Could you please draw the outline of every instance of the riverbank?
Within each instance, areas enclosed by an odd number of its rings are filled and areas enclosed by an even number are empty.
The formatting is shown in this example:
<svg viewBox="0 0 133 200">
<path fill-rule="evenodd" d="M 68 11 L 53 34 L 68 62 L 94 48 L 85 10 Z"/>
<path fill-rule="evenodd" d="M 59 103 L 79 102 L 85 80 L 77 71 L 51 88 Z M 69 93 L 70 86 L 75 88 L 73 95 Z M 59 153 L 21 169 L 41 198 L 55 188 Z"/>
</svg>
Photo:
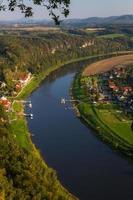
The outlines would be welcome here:
<svg viewBox="0 0 133 200">
<path fill-rule="evenodd" d="M 83 83 L 85 79 L 89 79 L 89 75 L 88 78 L 84 76 L 85 72 L 90 72 L 90 74 L 93 74 L 93 67 L 94 65 L 102 68 L 100 72 L 99 68 L 99 73 L 103 72 L 102 66 L 98 64 L 103 62 L 101 61 L 98 62 L 93 64 L 88 65 L 87 69 L 86 69 L 78 74 L 75 79 L 73 85 L 73 92 L 74 98 L 75 98 L 81 101 L 81 103 L 77 105 L 77 107 L 80 113 L 80 118 L 89 126 L 96 130 L 97 134 L 101 139 L 107 143 L 108 143 L 114 148 L 118 150 L 127 155 L 132 157 L 133 155 L 132 148 L 133 150 L 133 136 L 131 128 L 131 123 L 132 123 L 131 119 L 126 118 L 120 111 L 116 105 L 115 107 L 112 103 L 106 104 L 96 104 L 89 101 L 89 97 L 90 98 L 87 94 L 87 87 Z M 97 75 L 93 76 L 93 80 L 97 79 Z M 88 83 L 91 80 L 87 80 Z M 90 69 L 89 67 L 90 66 L 92 66 Z M 96 74 L 95 70 L 94 74 Z"/>
</svg>

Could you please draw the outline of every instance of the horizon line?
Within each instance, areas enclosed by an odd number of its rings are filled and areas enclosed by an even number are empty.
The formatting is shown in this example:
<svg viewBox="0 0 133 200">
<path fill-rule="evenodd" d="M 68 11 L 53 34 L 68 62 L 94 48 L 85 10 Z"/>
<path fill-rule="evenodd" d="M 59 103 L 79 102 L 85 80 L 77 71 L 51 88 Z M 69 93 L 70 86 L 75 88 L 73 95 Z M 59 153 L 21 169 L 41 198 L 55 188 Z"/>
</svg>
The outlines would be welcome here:
<svg viewBox="0 0 133 200">
<path fill-rule="evenodd" d="M 70 17 L 69 19 L 69 15 L 67 18 L 60 19 L 64 21 L 65 20 L 76 20 L 80 19 L 78 20 L 82 19 L 81 20 L 85 19 L 94 18 L 105 18 L 114 17 L 129 16 L 133 16 L 133 12 L 131 15 L 130 13 L 128 14 L 115 15 L 103 16 L 97 16 L 83 17 L 80 18 L 76 17 Z M 48 18 L 41 18 L 27 17 L 22 17 L 18 19 L 0 19 L 0 21 L 8 21 L 6 22 L 11 21 L 20 21 L 24 19 L 28 21 L 29 20 L 34 20 L 32 21 L 37 20 L 41 20 L 54 21 L 52 19 Z"/>
</svg>

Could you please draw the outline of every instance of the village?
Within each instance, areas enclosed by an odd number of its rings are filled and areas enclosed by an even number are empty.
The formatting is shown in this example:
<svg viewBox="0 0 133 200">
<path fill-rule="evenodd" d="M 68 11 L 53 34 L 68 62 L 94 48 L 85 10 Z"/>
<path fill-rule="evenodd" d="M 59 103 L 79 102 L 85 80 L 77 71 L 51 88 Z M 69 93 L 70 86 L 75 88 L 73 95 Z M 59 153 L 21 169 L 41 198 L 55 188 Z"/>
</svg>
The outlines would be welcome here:
<svg viewBox="0 0 133 200">
<path fill-rule="evenodd" d="M 132 117 L 133 113 L 133 80 L 132 73 L 133 71 L 132 66 L 127 67 L 125 66 L 120 65 L 115 67 L 111 70 L 107 72 L 98 74 L 99 75 L 92 75 L 87 77 L 83 77 L 82 79 L 82 83 L 83 83 L 87 90 L 89 103 L 93 104 L 94 105 L 100 105 L 111 104 L 116 105 L 119 110 L 120 108 L 120 112 L 124 112 L 124 114 L 130 117 Z"/>
<path fill-rule="evenodd" d="M 17 100 L 17 97 L 28 83 L 30 82 L 31 78 L 32 78 L 31 73 L 26 72 L 22 72 L 18 74 L 17 74 L 16 78 L 13 79 L 13 91 L 12 91 L 10 96 L 7 92 L 7 89 L 8 91 L 7 84 L 4 82 L 0 81 L 0 86 L 1 90 L 0 97 L 0 104 L 3 108 L 5 111 L 6 112 L 10 114 L 8 114 L 9 118 L 9 122 L 11 122 L 17 120 L 16 116 L 19 115 L 21 115 L 31 117 L 32 120 L 33 118 L 33 114 L 28 114 L 22 113 L 21 109 L 20 112 L 21 113 L 15 113 L 18 115 L 14 116 L 15 111 L 16 112 L 14 108 L 14 103 L 16 102 L 24 103 L 22 104 L 27 105 L 31 108 L 32 108 L 32 104 L 31 101 L 21 101 Z M 0 121 L 3 122 L 3 118 L 1 118 Z"/>
</svg>

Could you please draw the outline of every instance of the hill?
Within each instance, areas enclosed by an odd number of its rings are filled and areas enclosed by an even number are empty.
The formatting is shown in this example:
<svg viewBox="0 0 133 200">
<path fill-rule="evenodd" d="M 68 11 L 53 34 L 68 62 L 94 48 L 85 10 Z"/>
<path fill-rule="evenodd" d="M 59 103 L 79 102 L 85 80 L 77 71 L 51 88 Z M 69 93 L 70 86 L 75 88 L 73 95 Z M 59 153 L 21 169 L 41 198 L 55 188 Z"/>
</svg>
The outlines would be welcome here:
<svg viewBox="0 0 133 200">
<path fill-rule="evenodd" d="M 101 17 L 93 17 L 82 19 L 66 19 L 61 22 L 61 26 L 64 27 L 75 28 L 73 27 L 77 28 L 92 27 L 99 26 L 116 25 L 132 25 L 133 23 L 133 15 L 122 15 L 120 16 Z M 33 25 L 52 26 L 55 26 L 53 21 L 52 20 L 42 19 L 35 19 L 27 18 L 29 19 L 22 18 L 22 19 L 15 21 L 17 20 L 12 20 L 4 21 L 0 20 L 0 25 L 17 25 L 24 25 L 26 26 Z"/>
<path fill-rule="evenodd" d="M 133 23 L 133 15 L 121 15 L 123 16 L 118 16 L 102 17 L 94 17 L 83 19 L 68 19 L 63 21 L 62 24 L 63 26 L 72 27 L 86 27 L 90 26 L 93 27 L 98 26 L 115 25 L 132 25 Z"/>
</svg>

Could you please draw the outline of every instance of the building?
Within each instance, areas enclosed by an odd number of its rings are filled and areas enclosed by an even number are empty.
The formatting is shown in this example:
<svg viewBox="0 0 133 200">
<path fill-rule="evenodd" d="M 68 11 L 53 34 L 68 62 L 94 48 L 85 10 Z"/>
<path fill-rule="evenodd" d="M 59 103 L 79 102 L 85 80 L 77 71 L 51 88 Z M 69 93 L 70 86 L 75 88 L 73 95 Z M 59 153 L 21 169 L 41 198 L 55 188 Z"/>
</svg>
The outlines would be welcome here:
<svg viewBox="0 0 133 200">
<path fill-rule="evenodd" d="M 22 74 L 19 80 L 22 86 L 26 84 L 30 79 L 31 77 L 31 73 L 25 74 L 27 73 L 23 74 Z"/>
<path fill-rule="evenodd" d="M 6 110 L 7 112 L 9 110 L 11 106 L 11 102 L 5 97 L 4 96 L 0 98 L 0 105 L 2 105 Z"/>
</svg>

